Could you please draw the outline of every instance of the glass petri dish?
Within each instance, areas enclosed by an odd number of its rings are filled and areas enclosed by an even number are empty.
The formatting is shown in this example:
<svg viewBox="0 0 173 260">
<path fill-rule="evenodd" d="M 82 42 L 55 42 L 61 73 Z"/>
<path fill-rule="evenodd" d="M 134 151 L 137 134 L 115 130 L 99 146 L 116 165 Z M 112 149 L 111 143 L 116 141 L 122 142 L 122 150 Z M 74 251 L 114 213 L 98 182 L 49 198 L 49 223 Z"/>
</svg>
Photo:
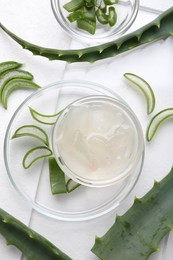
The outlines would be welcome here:
<svg viewBox="0 0 173 260">
<path fill-rule="evenodd" d="M 63 29 L 73 38 L 82 42 L 92 44 L 97 44 L 106 42 L 111 41 L 117 38 L 128 30 L 135 20 L 138 13 L 139 7 L 139 0 L 120 0 L 119 3 L 115 4 L 114 6 L 116 10 L 117 16 L 117 21 L 115 25 L 111 27 L 107 25 L 103 25 L 98 23 L 97 22 L 96 31 L 94 35 L 89 34 L 89 33 L 82 30 L 77 27 L 75 22 L 71 23 L 68 21 L 67 17 L 69 13 L 63 8 L 63 5 L 70 1 L 67 0 L 51 0 L 51 6 L 55 17 L 58 22 Z"/>
<path fill-rule="evenodd" d="M 143 163 L 144 155 L 144 145 L 140 160 L 136 166 L 136 170 L 126 178 L 112 186 L 100 188 L 88 187 L 82 185 L 72 192 L 68 194 L 52 195 L 50 187 L 48 163 L 47 159 L 41 159 L 34 163 L 29 169 L 25 170 L 22 165 L 22 160 L 25 153 L 30 149 L 37 146 L 40 146 L 40 141 L 33 138 L 25 137 L 11 139 L 12 136 L 17 129 L 18 128 L 24 125 L 37 125 L 46 131 L 50 140 L 54 126 L 50 125 L 44 125 L 34 120 L 30 113 L 30 107 L 43 114 L 52 114 L 63 109 L 76 100 L 88 96 L 98 95 L 109 96 L 117 99 L 118 100 L 122 100 L 117 94 L 103 86 L 91 82 L 83 81 L 60 81 L 43 88 L 34 93 L 30 96 L 21 104 L 12 117 L 7 129 L 4 144 L 4 157 L 6 169 L 11 182 L 15 189 L 30 206 L 37 211 L 45 215 L 59 220 L 70 221 L 80 221 L 92 219 L 103 215 L 115 209 L 128 195 L 134 187 L 140 175 Z"/>
</svg>

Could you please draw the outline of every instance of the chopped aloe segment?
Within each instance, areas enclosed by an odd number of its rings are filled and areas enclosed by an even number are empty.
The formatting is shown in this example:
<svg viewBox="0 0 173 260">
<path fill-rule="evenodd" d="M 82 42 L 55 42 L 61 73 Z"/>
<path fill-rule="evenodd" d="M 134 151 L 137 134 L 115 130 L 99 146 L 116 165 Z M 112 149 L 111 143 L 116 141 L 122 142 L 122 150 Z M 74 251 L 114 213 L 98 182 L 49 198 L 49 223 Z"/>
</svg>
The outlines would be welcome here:
<svg viewBox="0 0 173 260">
<path fill-rule="evenodd" d="M 75 11 L 71 13 L 67 16 L 67 18 L 71 23 L 78 20 L 79 19 L 83 19 L 84 17 L 84 12 L 82 10 L 79 10 Z"/>
<path fill-rule="evenodd" d="M 85 5 L 88 9 L 95 6 L 95 0 L 86 0 L 84 1 Z"/>
<path fill-rule="evenodd" d="M 40 159 L 48 157 L 52 155 L 52 153 L 51 149 L 45 146 L 37 146 L 39 147 L 35 147 L 29 150 L 25 155 L 23 159 L 22 164 L 24 168 L 24 169 L 28 169 L 33 163 Z"/>
<path fill-rule="evenodd" d="M 20 127 L 17 129 L 12 137 L 12 139 L 20 137 L 27 136 L 33 137 L 38 139 L 42 142 L 47 146 L 49 146 L 49 142 L 47 133 L 42 129 L 41 128 L 34 125 L 25 125 L 21 127 Z"/>
<path fill-rule="evenodd" d="M 16 69 L 22 66 L 22 64 L 14 61 L 6 61 L 8 62 L 4 62 L 0 63 L 0 75 L 7 71 L 11 70 Z"/>
<path fill-rule="evenodd" d="M 29 80 L 23 79 L 13 79 L 11 80 L 7 83 L 2 91 L 1 95 L 1 99 L 3 107 L 6 108 L 7 108 L 7 101 L 8 97 L 13 90 L 22 88 L 25 89 L 35 89 L 40 88 L 40 86 Z"/>
<path fill-rule="evenodd" d="M 97 9 L 96 14 L 98 21 L 102 24 L 108 24 L 108 17 L 101 9 Z"/>
<path fill-rule="evenodd" d="M 116 4 L 120 1 L 118 0 L 104 0 L 104 3 L 107 5 L 111 5 Z"/>
<path fill-rule="evenodd" d="M 66 9 L 68 12 L 72 12 L 75 11 L 81 7 L 84 6 L 84 0 L 73 0 L 69 2 L 63 6 L 65 10 Z"/>
<path fill-rule="evenodd" d="M 31 115 L 37 122 L 48 125 L 52 125 L 55 124 L 57 118 L 62 112 L 62 110 L 54 114 L 49 115 L 43 114 L 40 113 L 33 109 L 34 108 L 29 107 L 29 108 Z"/>
<path fill-rule="evenodd" d="M 26 71 L 22 70 L 11 70 L 6 72 L 1 75 L 0 76 L 0 97 L 2 94 L 2 92 L 5 87 L 5 86 L 10 80 L 15 79 L 25 79 L 32 80 L 33 78 L 32 74 Z"/>
<path fill-rule="evenodd" d="M 85 7 L 83 7 L 79 9 L 78 10 L 73 12 L 74 13 L 70 13 L 67 17 L 70 22 L 73 22 L 78 20 L 87 18 L 88 19 L 95 21 L 95 16 L 93 8 L 90 8 L 89 10 Z"/>
<path fill-rule="evenodd" d="M 115 25 L 117 20 L 117 14 L 114 7 L 109 7 L 108 21 L 110 26 L 111 26 L 111 27 Z"/>
<path fill-rule="evenodd" d="M 142 78 L 134 74 L 130 73 L 126 73 L 125 72 L 124 77 L 140 89 L 144 95 L 146 99 L 147 105 L 147 114 L 149 114 L 153 112 L 155 105 L 155 96 L 153 91 L 150 85 Z"/>
<path fill-rule="evenodd" d="M 51 191 L 53 195 L 58 194 L 67 193 L 66 185 L 65 180 L 65 175 L 63 171 L 61 170 L 54 157 L 50 156 L 52 157 L 49 157 L 49 171 L 50 181 Z"/>
<path fill-rule="evenodd" d="M 147 141 L 151 141 L 160 125 L 167 119 L 173 116 L 173 108 L 168 108 L 163 110 L 162 110 L 153 117 L 150 122 L 147 129 L 146 133 L 146 137 Z"/>
<path fill-rule="evenodd" d="M 90 33 L 91 34 L 95 34 L 96 26 L 96 22 L 88 19 L 82 19 L 77 21 L 78 28 L 82 29 Z"/>
<path fill-rule="evenodd" d="M 80 184 L 76 182 L 71 179 L 69 179 L 66 184 L 67 192 L 70 193 L 71 192 L 80 186 L 82 184 Z"/>
</svg>

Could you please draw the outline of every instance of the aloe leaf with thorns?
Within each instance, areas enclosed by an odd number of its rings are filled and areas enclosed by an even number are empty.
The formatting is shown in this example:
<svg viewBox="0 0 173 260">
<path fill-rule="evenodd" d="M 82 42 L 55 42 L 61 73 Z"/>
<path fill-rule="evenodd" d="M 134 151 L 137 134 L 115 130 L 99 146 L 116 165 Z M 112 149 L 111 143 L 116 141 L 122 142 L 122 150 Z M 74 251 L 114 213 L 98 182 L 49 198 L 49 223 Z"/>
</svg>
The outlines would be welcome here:
<svg viewBox="0 0 173 260">
<path fill-rule="evenodd" d="M 46 57 L 50 60 L 62 60 L 66 61 L 70 63 L 75 62 L 95 62 L 95 61 L 115 56 L 130 50 L 136 47 L 149 43 L 153 42 L 157 40 L 165 38 L 173 34 L 173 6 L 160 15 L 154 20 L 146 25 L 131 33 L 121 37 L 118 39 L 111 42 L 106 43 L 96 46 L 82 49 L 74 50 L 61 50 L 42 47 L 36 45 L 28 42 L 19 37 L 6 28 L 2 23 L 0 26 L 5 32 L 25 49 L 29 50 L 35 55 L 40 55 Z"/>
<path fill-rule="evenodd" d="M 167 233 L 173 229 L 173 167 L 169 174 L 160 182 L 155 182 L 154 186 L 145 196 L 140 199 L 136 198 L 133 205 L 125 214 L 121 216 L 117 216 L 114 225 L 110 229 L 104 236 L 100 238 L 98 237 L 96 238 L 94 247 L 92 248 L 92 252 L 97 255 L 100 259 L 105 260 L 118 260 L 122 259 L 129 260 L 145 260 L 154 252 L 159 251 L 158 246 L 160 241 Z"/>
<path fill-rule="evenodd" d="M 39 234 L 34 231 L 12 216 L 6 212 L 4 210 L 0 209 L 0 234 L 2 234 L 5 238 L 7 242 L 6 244 L 9 245 L 13 245 L 21 251 L 27 260 L 31 260 L 35 259 L 40 260 L 49 260 L 47 259 L 56 260 L 72 260 L 72 259 L 55 246 L 49 241 Z"/>
</svg>

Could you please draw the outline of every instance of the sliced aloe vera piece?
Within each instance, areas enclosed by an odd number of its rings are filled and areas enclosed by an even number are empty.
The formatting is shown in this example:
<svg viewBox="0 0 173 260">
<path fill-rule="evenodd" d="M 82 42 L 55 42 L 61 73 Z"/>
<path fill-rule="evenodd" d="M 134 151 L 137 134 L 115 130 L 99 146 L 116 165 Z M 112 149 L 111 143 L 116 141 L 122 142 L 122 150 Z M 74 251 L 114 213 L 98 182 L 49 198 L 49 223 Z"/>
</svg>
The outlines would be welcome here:
<svg viewBox="0 0 173 260">
<path fill-rule="evenodd" d="M 48 115 L 39 113 L 39 112 L 30 107 L 29 108 L 31 115 L 37 122 L 48 125 L 52 125 L 55 124 L 57 118 L 60 114 L 62 111 L 62 110 L 54 114 Z"/>
<path fill-rule="evenodd" d="M 35 162 L 40 159 L 48 157 L 52 155 L 52 153 L 51 149 L 45 146 L 37 146 L 39 147 L 35 147 L 31 149 L 27 152 L 23 158 L 22 164 L 25 169 L 27 169 Z"/>
<path fill-rule="evenodd" d="M 53 195 L 58 194 L 67 193 L 66 185 L 65 180 L 65 175 L 63 171 L 61 170 L 54 157 L 50 156 L 52 157 L 49 157 L 49 169 L 50 181 L 51 191 Z"/>
<path fill-rule="evenodd" d="M 1 94 L 1 98 L 2 104 L 4 108 L 7 108 L 7 101 L 8 97 L 12 91 L 14 91 L 16 89 L 35 89 L 40 88 L 40 86 L 29 80 L 23 79 L 13 79 L 9 81 L 5 86 Z"/>
<path fill-rule="evenodd" d="M 153 91 L 150 85 L 142 78 L 134 74 L 130 73 L 126 73 L 125 72 L 124 77 L 140 89 L 144 95 L 146 99 L 147 105 L 147 114 L 149 114 L 153 112 L 155 105 L 155 96 Z"/>
<path fill-rule="evenodd" d="M 71 1 L 67 3 L 63 6 L 65 10 L 66 9 L 68 12 L 72 12 L 75 11 L 81 7 L 84 6 L 84 0 L 71 0 Z"/>
<path fill-rule="evenodd" d="M 49 146 L 49 142 L 47 133 L 44 130 L 37 126 L 33 125 L 26 125 L 19 127 L 15 132 L 11 139 L 12 139 L 25 136 L 30 136 L 38 139 L 42 142 L 47 146 Z"/>
<path fill-rule="evenodd" d="M 33 79 L 33 75 L 30 73 L 26 71 L 22 70 L 10 70 L 12 71 L 8 71 L 4 73 L 0 76 L 0 97 L 1 95 L 1 94 L 5 86 L 10 80 L 15 79 L 26 79 L 31 80 Z"/>
<path fill-rule="evenodd" d="M 167 119 L 173 116 L 173 108 L 168 108 L 163 110 L 162 110 L 153 117 L 150 122 L 147 129 L 146 133 L 146 137 L 147 141 L 151 141 L 160 125 Z"/>
<path fill-rule="evenodd" d="M 66 184 L 67 192 L 70 193 L 71 192 L 80 186 L 80 184 L 76 182 L 71 179 L 69 179 Z"/>
<path fill-rule="evenodd" d="M 11 70 L 16 69 L 22 66 L 22 64 L 14 61 L 6 61 L 8 62 L 4 62 L 0 63 L 0 75 L 7 71 Z"/>
</svg>

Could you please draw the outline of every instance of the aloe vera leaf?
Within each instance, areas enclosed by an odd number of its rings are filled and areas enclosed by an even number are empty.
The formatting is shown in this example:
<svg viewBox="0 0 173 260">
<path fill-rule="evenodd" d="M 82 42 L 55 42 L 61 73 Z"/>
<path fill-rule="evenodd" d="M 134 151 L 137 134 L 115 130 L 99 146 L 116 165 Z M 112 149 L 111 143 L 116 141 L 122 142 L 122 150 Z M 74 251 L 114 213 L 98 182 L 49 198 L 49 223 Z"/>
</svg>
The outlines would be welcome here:
<svg viewBox="0 0 173 260">
<path fill-rule="evenodd" d="M 1 75 L 0 76 L 0 97 L 1 95 L 1 94 L 5 86 L 10 80 L 15 79 L 26 79 L 31 80 L 33 79 L 33 75 L 30 73 L 26 71 L 22 70 L 11 70 L 6 72 Z"/>
<path fill-rule="evenodd" d="M 51 149 L 45 146 L 37 146 L 39 147 L 35 147 L 31 149 L 27 152 L 23 158 L 22 163 L 22 164 L 24 168 L 24 169 L 28 169 L 33 163 L 40 159 L 48 157 L 52 155 L 52 153 Z"/>
<path fill-rule="evenodd" d="M 29 228 L 21 222 L 8 213 L 1 209 L 0 210 L 0 233 L 3 235 L 7 242 L 6 244 L 9 245 L 13 245 L 21 251 L 27 260 L 31 260 L 35 259 L 40 260 L 49 260 L 47 259 L 56 260 L 72 260 L 71 258 L 64 253 L 49 241 L 45 238 L 33 230 Z"/>
<path fill-rule="evenodd" d="M 68 193 L 72 192 L 74 190 L 80 186 L 82 184 L 80 184 L 76 182 L 71 179 L 69 179 L 66 184 L 66 188 Z"/>
<path fill-rule="evenodd" d="M 42 142 L 47 146 L 49 146 L 49 141 L 47 133 L 42 129 L 40 127 L 33 125 L 25 125 L 20 127 L 15 131 L 15 132 L 12 137 L 11 139 L 13 139 L 21 137 L 28 136 L 36 138 Z"/>
<path fill-rule="evenodd" d="M 91 34 L 95 34 L 96 26 L 96 21 L 93 21 L 89 19 L 85 18 L 83 19 L 77 20 L 77 24 L 78 28 L 79 28 L 88 32 Z"/>
<path fill-rule="evenodd" d="M 142 78 L 132 73 L 125 73 L 124 76 L 127 80 L 140 89 L 144 95 L 147 103 L 147 114 L 148 114 L 152 113 L 155 107 L 155 96 L 153 91 L 150 85 Z"/>
<path fill-rule="evenodd" d="M 33 118 L 34 119 L 38 122 L 42 124 L 50 125 L 54 125 L 58 117 L 62 112 L 62 110 L 54 114 L 48 115 L 40 113 L 32 108 L 30 106 L 29 108 L 31 115 Z"/>
<path fill-rule="evenodd" d="M 104 3 L 107 5 L 111 5 L 116 4 L 120 1 L 118 0 L 104 0 Z"/>
<path fill-rule="evenodd" d="M 145 196 L 140 199 L 136 198 L 133 205 L 124 215 L 116 217 L 116 221 L 113 225 L 104 236 L 100 238 L 96 237 L 95 243 L 91 251 L 101 259 L 104 260 L 118 260 L 122 259 L 129 260 L 146 260 L 153 252 L 157 252 L 159 250 L 158 246 L 160 241 L 167 233 L 173 229 L 173 182 L 173 170 L 172 168 L 168 175 L 159 182 L 155 182 L 153 187 Z"/>
<path fill-rule="evenodd" d="M 75 11 L 81 7 L 84 6 L 84 0 L 71 0 L 71 1 L 64 5 L 63 8 L 67 10 L 68 12 L 72 12 Z"/>
<path fill-rule="evenodd" d="M 12 91 L 14 91 L 16 89 L 35 89 L 40 88 L 40 86 L 33 82 L 29 80 L 23 79 L 13 79 L 9 81 L 4 87 L 1 94 L 1 98 L 2 104 L 5 109 L 7 108 L 7 103 L 8 97 Z"/>
<path fill-rule="evenodd" d="M 4 73 L 5 72 L 15 69 L 17 69 L 22 66 L 22 64 L 14 61 L 6 61 L 8 62 L 4 62 L 0 63 L 0 75 Z"/>
<path fill-rule="evenodd" d="M 173 116 L 173 108 L 168 108 L 163 110 L 162 110 L 153 117 L 150 122 L 147 128 L 146 135 L 146 137 L 147 141 L 151 141 L 160 125 L 169 118 Z"/>
<path fill-rule="evenodd" d="M 61 50 L 41 47 L 34 44 L 28 42 L 19 37 L 6 28 L 4 25 L 0 24 L 0 26 L 5 32 L 25 49 L 29 50 L 35 55 L 40 55 L 47 58 L 51 60 L 62 60 L 66 61 L 70 63 L 75 62 L 95 62 L 95 61 L 115 56 L 130 50 L 136 47 L 162 39 L 173 35 L 173 6 L 160 15 L 154 20 L 146 25 L 133 32 L 123 36 L 120 38 L 113 41 L 92 47 L 82 49 L 74 50 Z"/>
<path fill-rule="evenodd" d="M 96 16 L 98 20 L 101 24 L 108 24 L 108 15 L 106 15 L 99 7 L 96 12 Z"/>
<path fill-rule="evenodd" d="M 109 7 L 108 20 L 109 24 L 111 27 L 115 25 L 117 21 L 117 14 L 114 7 Z"/>
<path fill-rule="evenodd" d="M 50 182 L 51 190 L 52 194 L 58 194 L 67 193 L 66 185 L 65 180 L 65 175 L 63 171 L 61 170 L 54 157 L 50 156 L 52 157 L 49 157 L 49 168 Z"/>
</svg>

